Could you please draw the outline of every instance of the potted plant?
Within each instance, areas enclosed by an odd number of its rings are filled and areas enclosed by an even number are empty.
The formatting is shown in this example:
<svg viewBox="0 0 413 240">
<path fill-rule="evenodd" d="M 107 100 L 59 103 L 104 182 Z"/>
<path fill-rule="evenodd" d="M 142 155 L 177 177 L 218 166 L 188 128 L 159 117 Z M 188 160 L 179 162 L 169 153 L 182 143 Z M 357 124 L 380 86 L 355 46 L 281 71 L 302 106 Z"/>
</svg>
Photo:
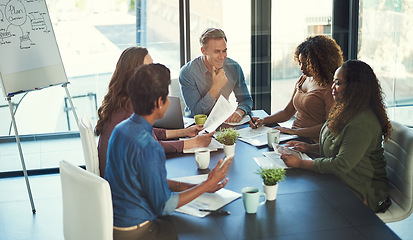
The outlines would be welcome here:
<svg viewBox="0 0 413 240">
<path fill-rule="evenodd" d="M 276 197 L 278 190 L 278 184 L 276 184 L 280 181 L 284 181 L 285 180 L 285 176 L 286 170 L 282 168 L 259 168 L 255 173 L 259 175 L 260 175 L 263 180 L 263 189 L 266 194 L 267 200 L 271 201 L 276 199 Z"/>
<path fill-rule="evenodd" d="M 235 152 L 235 141 L 238 139 L 239 135 L 236 129 L 232 128 L 227 128 L 223 129 L 221 128 L 218 132 L 216 138 L 216 140 L 224 145 L 224 150 L 225 156 L 233 156 Z"/>
</svg>

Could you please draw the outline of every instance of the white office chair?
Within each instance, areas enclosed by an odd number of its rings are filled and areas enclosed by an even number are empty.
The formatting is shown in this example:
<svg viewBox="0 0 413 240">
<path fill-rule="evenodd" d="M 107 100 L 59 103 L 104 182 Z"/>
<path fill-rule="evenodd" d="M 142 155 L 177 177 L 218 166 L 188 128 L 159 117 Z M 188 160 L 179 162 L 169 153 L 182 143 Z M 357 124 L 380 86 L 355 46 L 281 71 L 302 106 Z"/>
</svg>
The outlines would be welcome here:
<svg viewBox="0 0 413 240">
<path fill-rule="evenodd" d="M 90 119 L 84 116 L 83 116 L 79 122 L 79 129 L 82 146 L 85 160 L 86 170 L 87 170 L 99 176 L 100 176 L 99 163 L 97 148 L 95 137 L 93 131 L 92 125 Z"/>
<path fill-rule="evenodd" d="M 390 138 L 387 142 L 384 142 L 384 155 L 387 162 L 386 170 L 389 181 L 389 194 L 392 200 L 392 204 L 388 210 L 384 213 L 379 213 L 377 214 L 385 223 L 399 221 L 409 217 L 413 211 L 413 134 L 412 130 L 401 124 L 391 121 L 393 129 Z"/>
<path fill-rule="evenodd" d="M 106 180 L 77 166 L 73 165 L 64 160 L 60 162 L 60 174 L 62 190 L 63 210 L 63 222 L 64 236 L 65 240 L 105 240 L 113 239 L 113 212 L 110 185 Z"/>
<path fill-rule="evenodd" d="M 169 86 L 169 95 L 171 96 L 175 96 L 180 98 L 181 105 L 182 111 L 182 115 L 185 116 L 185 109 L 186 105 L 182 95 L 180 83 L 178 78 L 173 78 L 172 80 L 171 78 L 171 83 Z"/>
</svg>

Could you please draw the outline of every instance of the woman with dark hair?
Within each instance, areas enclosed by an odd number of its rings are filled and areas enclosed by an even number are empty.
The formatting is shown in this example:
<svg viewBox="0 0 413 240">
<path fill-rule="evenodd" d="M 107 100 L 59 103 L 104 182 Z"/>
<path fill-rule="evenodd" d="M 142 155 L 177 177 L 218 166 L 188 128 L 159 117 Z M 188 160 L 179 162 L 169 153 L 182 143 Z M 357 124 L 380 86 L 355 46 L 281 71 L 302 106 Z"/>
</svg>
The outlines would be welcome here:
<svg viewBox="0 0 413 240">
<path fill-rule="evenodd" d="M 105 172 L 108 141 L 113 129 L 116 125 L 130 116 L 133 112 L 132 106 L 129 98 L 127 94 L 127 85 L 128 81 L 138 66 L 152 63 L 152 59 L 146 48 L 138 47 L 129 47 L 123 51 L 118 61 L 110 82 L 108 92 L 104 98 L 101 106 L 98 110 L 98 121 L 95 130 L 96 135 L 100 136 L 98 144 L 98 151 L 100 175 L 103 177 Z M 185 129 L 169 130 L 153 128 L 154 136 L 160 143 L 163 147 L 166 153 L 171 152 L 181 152 L 185 149 L 196 147 L 205 147 L 210 144 L 213 133 L 209 134 L 198 135 L 198 132 L 204 128 L 200 125 L 196 125 Z M 190 137 L 190 139 L 182 140 L 167 140 L 181 137 Z"/>
<path fill-rule="evenodd" d="M 330 109 L 333 103 L 331 92 L 332 81 L 335 70 L 343 64 L 343 57 L 341 49 L 333 38 L 323 35 L 309 37 L 296 48 L 294 58 L 301 68 L 302 74 L 296 84 L 291 100 L 284 109 L 272 115 L 262 118 L 253 118 L 255 123 L 250 120 L 250 126 L 254 128 L 258 127 L 264 124 L 271 124 L 284 122 L 289 120 L 296 115 L 291 128 L 277 127 L 281 132 L 300 136 L 301 140 L 309 142 L 318 142 L 318 138 L 321 127 L 326 120 Z"/>
<path fill-rule="evenodd" d="M 128 240 L 133 239 L 178 239 L 172 222 L 166 215 L 172 214 L 174 210 L 186 204 L 206 192 L 214 192 L 224 187 L 229 180 L 225 178 L 228 168 L 232 161 L 232 157 L 221 166 L 224 160 L 220 159 L 215 167 L 209 174 L 206 180 L 198 185 L 168 180 L 165 166 L 166 158 L 164 150 L 160 144 L 152 136 L 152 126 L 155 120 L 162 118 L 170 104 L 168 94 L 168 86 L 171 82 L 169 69 L 160 64 L 141 65 L 128 83 L 127 90 L 134 112 L 130 117 L 115 127 L 109 140 L 107 163 L 105 178 L 110 184 L 112 196 L 114 223 L 114 239 Z"/>
<path fill-rule="evenodd" d="M 344 181 L 365 204 L 375 212 L 384 212 L 392 204 L 388 196 L 388 181 L 385 168 L 386 164 L 383 153 L 382 141 L 389 137 L 391 130 L 391 124 L 386 113 L 382 90 L 379 82 L 370 66 L 359 60 L 348 60 L 335 73 L 332 94 L 335 102 L 330 112 L 328 120 L 324 125 L 321 131 L 319 144 L 310 144 L 297 141 L 291 141 L 286 144 L 302 152 L 317 153 L 321 156 L 312 160 L 303 160 L 295 156 L 284 154 L 282 158 L 288 167 L 302 168 L 325 174 L 334 174 Z"/>
</svg>

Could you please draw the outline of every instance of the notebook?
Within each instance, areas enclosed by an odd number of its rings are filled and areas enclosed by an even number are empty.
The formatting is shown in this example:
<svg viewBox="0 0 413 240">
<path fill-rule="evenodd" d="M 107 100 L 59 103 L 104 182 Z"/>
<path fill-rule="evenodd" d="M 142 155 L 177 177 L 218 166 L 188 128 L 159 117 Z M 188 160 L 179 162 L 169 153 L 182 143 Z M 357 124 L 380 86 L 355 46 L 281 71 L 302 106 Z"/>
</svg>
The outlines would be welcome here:
<svg viewBox="0 0 413 240">
<path fill-rule="evenodd" d="M 198 209 L 206 209 L 215 210 L 219 209 L 224 206 L 241 197 L 241 194 L 224 188 L 223 188 L 213 193 L 204 193 L 198 197 L 187 204 L 175 210 L 175 211 L 198 217 L 204 217 L 211 213 L 207 212 L 202 212 Z M 206 173 L 202 175 L 198 175 L 178 178 L 175 178 L 172 180 L 186 182 L 196 184 L 198 184 L 204 181 L 209 177 Z"/>
<path fill-rule="evenodd" d="M 169 96 L 170 104 L 170 105 L 165 114 L 163 118 L 155 121 L 153 126 L 157 128 L 172 129 L 180 129 L 184 128 L 184 124 L 183 120 L 182 111 L 181 105 L 179 97 L 171 96 Z"/>
</svg>

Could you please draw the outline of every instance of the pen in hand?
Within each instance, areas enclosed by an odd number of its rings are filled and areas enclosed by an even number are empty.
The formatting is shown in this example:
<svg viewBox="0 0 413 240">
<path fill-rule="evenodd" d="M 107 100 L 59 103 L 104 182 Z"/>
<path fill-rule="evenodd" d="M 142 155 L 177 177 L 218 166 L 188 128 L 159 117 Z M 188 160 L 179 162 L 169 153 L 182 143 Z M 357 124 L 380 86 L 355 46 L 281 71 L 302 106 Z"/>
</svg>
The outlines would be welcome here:
<svg viewBox="0 0 413 240">
<path fill-rule="evenodd" d="M 252 113 L 248 113 L 249 118 L 250 117 L 253 124 L 256 129 L 257 127 L 257 125 L 251 114 Z"/>
<path fill-rule="evenodd" d="M 211 133 L 206 130 L 204 130 L 206 134 L 207 134 Z M 216 138 L 213 134 L 212 137 L 213 138 L 216 140 Z"/>
</svg>

